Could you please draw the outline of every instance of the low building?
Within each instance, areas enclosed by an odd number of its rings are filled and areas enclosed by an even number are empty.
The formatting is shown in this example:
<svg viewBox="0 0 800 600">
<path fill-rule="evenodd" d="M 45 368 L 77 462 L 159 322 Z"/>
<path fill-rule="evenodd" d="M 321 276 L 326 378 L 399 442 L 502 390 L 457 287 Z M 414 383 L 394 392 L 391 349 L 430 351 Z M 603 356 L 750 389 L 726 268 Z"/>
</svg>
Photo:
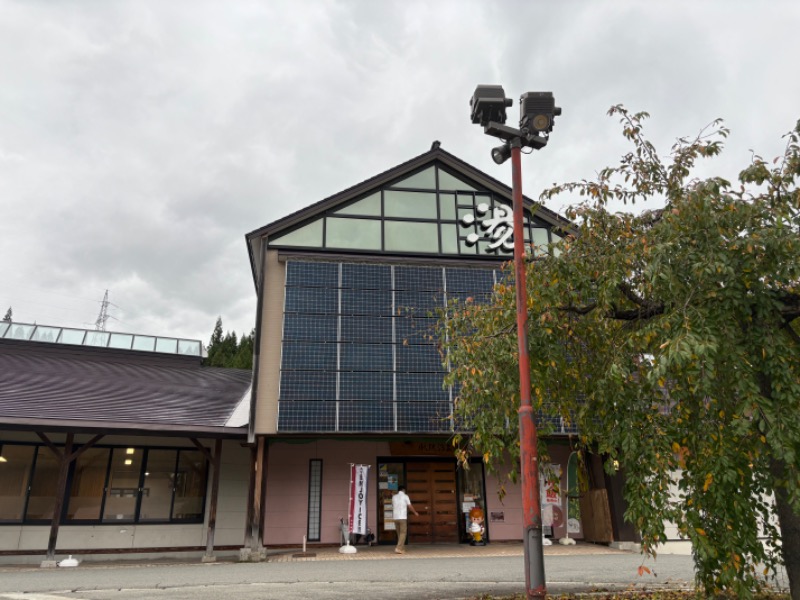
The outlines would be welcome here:
<svg viewBox="0 0 800 600">
<path fill-rule="evenodd" d="M 213 546 L 238 551 L 242 544 L 248 495 L 250 453 L 245 447 L 250 371 L 203 367 L 200 341 L 0 322 L 0 561 L 29 555 L 30 562 L 53 561 L 57 554 L 175 553 L 192 551 L 212 556 Z"/>
</svg>

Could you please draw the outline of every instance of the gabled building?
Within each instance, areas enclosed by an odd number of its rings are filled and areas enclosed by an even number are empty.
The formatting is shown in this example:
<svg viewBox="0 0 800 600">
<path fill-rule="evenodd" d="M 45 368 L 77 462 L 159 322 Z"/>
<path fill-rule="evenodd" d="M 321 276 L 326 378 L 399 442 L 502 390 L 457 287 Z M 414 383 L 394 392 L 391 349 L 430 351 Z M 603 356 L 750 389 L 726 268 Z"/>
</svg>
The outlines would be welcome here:
<svg viewBox="0 0 800 600">
<path fill-rule="evenodd" d="M 258 446 L 257 480 L 266 482 L 254 505 L 264 507 L 260 526 L 264 543 L 271 545 L 340 541 L 340 519 L 347 516 L 349 464 L 371 465 L 368 521 L 379 542 L 394 542 L 390 495 L 404 485 L 420 515 L 409 520 L 409 543 L 455 542 L 465 540 L 467 515 L 473 506 L 484 508 L 490 540 L 521 539 L 521 497 L 513 488 L 500 503 L 495 479 L 486 476 L 478 458 L 467 471 L 457 466 L 449 440 L 457 426 L 451 414 L 459 390 L 442 386 L 445 372 L 433 332 L 437 311 L 454 298 L 487 301 L 513 252 L 510 188 L 442 149 L 436 141 L 429 151 L 355 186 L 246 235 L 258 301 L 255 367 L 249 438 Z M 525 242 L 541 253 L 571 224 L 556 214 L 526 198 Z M 562 493 L 545 495 L 556 537 L 566 534 L 569 447 L 554 442 L 552 456 L 563 474 Z"/>
</svg>

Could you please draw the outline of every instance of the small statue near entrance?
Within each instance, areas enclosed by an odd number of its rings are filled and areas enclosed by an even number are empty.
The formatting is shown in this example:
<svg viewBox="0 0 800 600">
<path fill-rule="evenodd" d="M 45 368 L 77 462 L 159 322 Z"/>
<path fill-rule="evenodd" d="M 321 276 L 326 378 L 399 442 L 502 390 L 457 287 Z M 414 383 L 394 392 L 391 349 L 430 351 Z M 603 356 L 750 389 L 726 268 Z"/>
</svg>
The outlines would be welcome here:
<svg viewBox="0 0 800 600">
<path fill-rule="evenodd" d="M 469 514 L 470 521 L 469 532 L 472 538 L 470 544 L 474 546 L 483 546 L 487 544 L 484 537 L 485 532 L 484 519 L 484 513 L 482 509 L 478 507 L 474 507 L 470 509 Z"/>
</svg>

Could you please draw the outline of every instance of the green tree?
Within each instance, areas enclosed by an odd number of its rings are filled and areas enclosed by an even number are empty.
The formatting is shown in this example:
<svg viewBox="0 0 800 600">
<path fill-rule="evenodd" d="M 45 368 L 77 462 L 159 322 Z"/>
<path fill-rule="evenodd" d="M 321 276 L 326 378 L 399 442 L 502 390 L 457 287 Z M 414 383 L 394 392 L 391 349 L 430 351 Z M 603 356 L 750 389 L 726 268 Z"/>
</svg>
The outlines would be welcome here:
<svg viewBox="0 0 800 600">
<path fill-rule="evenodd" d="M 242 369 L 252 369 L 253 357 L 255 330 L 253 329 L 250 334 L 243 334 L 239 341 L 238 347 L 231 363 L 229 366 Z"/>
<path fill-rule="evenodd" d="M 664 519 L 671 520 L 692 543 L 698 583 L 709 595 L 725 590 L 749 598 L 781 560 L 787 568 L 793 600 L 800 599 L 800 477 L 797 460 L 800 450 L 800 280 L 800 123 L 787 137 L 786 153 L 771 164 L 756 155 L 734 185 L 719 177 L 691 179 L 692 168 L 699 159 L 719 154 L 728 130 L 717 120 L 694 138 L 680 139 L 664 160 L 641 132 L 646 113 L 634 114 L 617 105 L 608 114 L 617 115 L 632 147 L 617 166 L 602 169 L 596 179 L 556 186 L 542 193 L 542 201 L 566 192 L 584 197 L 568 213 L 578 231 L 529 259 L 527 270 L 532 396 L 535 408 L 578 424 L 580 448 L 607 454 L 625 467 L 626 519 L 641 531 L 644 552 L 654 555 L 665 538 Z M 442 342 L 452 366 L 450 379 L 462 385 L 455 411 L 473 433 L 456 437 L 461 457 L 478 450 L 489 464 L 507 452 L 518 460 L 517 424 L 518 392 L 514 286 L 497 285 L 492 303 L 452 305 L 442 327 Z M 611 212 L 610 201 L 644 204 L 648 210 Z M 772 512 L 777 512 L 779 529 L 769 524 Z"/>
<path fill-rule="evenodd" d="M 229 332 L 223 333 L 222 319 L 218 316 L 207 350 L 207 356 L 204 362 L 206 366 L 247 369 L 252 369 L 254 329 L 249 335 L 243 335 L 239 341 L 235 332 Z"/>
</svg>

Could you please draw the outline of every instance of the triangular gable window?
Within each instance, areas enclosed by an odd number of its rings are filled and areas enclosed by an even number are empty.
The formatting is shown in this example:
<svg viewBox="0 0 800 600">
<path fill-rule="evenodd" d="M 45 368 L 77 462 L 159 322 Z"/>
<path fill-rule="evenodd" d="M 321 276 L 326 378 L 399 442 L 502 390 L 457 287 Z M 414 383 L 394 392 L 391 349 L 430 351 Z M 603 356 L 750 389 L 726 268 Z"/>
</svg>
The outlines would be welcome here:
<svg viewBox="0 0 800 600">
<path fill-rule="evenodd" d="M 306 247 L 322 247 L 323 241 L 322 231 L 323 227 L 323 220 L 320 219 L 284 235 L 280 235 L 270 240 L 270 242 L 278 242 L 283 246 Z"/>
<path fill-rule="evenodd" d="M 450 191 L 461 190 L 476 191 L 474 187 L 467 184 L 461 180 L 440 169 L 439 170 L 439 189 Z"/>
<path fill-rule="evenodd" d="M 392 184 L 392 187 L 398 187 L 419 189 L 434 190 L 436 189 L 436 183 L 434 167 L 430 167 L 412 176 Z"/>
<path fill-rule="evenodd" d="M 367 196 L 359 198 L 349 204 L 342 203 L 314 216 L 313 220 L 286 234 L 278 234 L 269 240 L 270 246 L 281 247 L 329 249 L 333 251 L 350 250 L 359 252 L 416 254 L 456 256 L 489 256 L 508 258 L 513 254 L 513 223 L 510 199 L 487 189 L 472 185 L 435 163 L 408 177 L 369 191 Z M 532 222 L 530 211 L 526 208 L 524 218 L 524 241 L 537 254 L 544 252 L 551 235 L 547 225 Z"/>
<path fill-rule="evenodd" d="M 381 215 L 381 198 L 380 191 L 341 209 L 334 211 L 334 214 L 345 215 L 375 216 L 380 217 Z"/>
</svg>

